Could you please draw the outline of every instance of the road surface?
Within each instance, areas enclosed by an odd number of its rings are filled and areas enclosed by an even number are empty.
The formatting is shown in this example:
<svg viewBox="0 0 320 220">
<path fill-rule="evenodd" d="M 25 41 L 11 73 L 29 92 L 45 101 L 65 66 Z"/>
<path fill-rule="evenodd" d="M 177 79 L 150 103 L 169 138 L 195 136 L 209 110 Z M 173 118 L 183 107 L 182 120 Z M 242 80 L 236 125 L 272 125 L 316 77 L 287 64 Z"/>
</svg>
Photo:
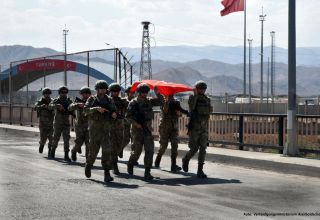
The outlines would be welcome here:
<svg viewBox="0 0 320 220">
<path fill-rule="evenodd" d="M 169 172 L 170 164 L 170 157 L 164 157 L 161 164 L 163 168 L 151 171 L 157 179 L 148 183 L 144 182 L 142 177 L 144 171 L 142 166 L 135 169 L 135 175 L 132 179 L 125 173 L 126 169 L 125 160 L 129 157 L 129 152 L 125 151 L 125 157 L 120 164 L 120 169 L 124 174 L 115 178 L 114 183 L 104 184 L 100 161 L 97 160 L 90 179 L 85 178 L 83 165 L 84 161 L 84 156 L 78 157 L 79 162 L 69 164 L 63 162 L 63 146 L 59 146 L 56 154 L 57 160 L 48 160 L 46 156 L 47 150 L 42 154 L 38 154 L 38 134 L 11 130 L 0 129 L 0 219 L 251 219 L 305 219 L 311 216 L 302 216 L 284 217 L 278 216 L 258 217 L 254 214 L 281 214 L 285 213 L 294 214 L 315 215 L 320 213 L 320 179 L 300 176 L 281 174 L 216 164 L 212 162 L 205 163 L 205 170 L 209 178 L 204 180 L 197 179 L 193 173 L 197 168 L 196 159 L 190 163 L 190 173 L 183 173 L 173 174 Z M 142 164 L 143 158 L 138 161 Z M 182 162 L 179 157 L 178 162 Z"/>
</svg>

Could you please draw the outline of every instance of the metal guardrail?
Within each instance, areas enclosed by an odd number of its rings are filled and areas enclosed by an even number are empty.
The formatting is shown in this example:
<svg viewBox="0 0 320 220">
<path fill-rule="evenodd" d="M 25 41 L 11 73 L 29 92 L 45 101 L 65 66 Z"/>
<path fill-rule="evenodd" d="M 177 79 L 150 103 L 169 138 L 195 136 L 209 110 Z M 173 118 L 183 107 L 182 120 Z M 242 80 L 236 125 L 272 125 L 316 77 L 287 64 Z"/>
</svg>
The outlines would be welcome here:
<svg viewBox="0 0 320 220">
<path fill-rule="evenodd" d="M 274 149 L 275 150 L 282 154 L 285 142 L 286 142 L 286 115 L 282 114 L 248 114 L 244 113 L 240 114 L 234 113 L 212 113 L 209 122 L 209 143 L 238 146 L 239 150 L 243 150 L 245 147 L 254 148 Z M 320 115 L 297 115 L 298 130 L 297 133 L 297 143 L 299 144 L 300 152 L 307 153 L 320 154 Z M 36 113 L 32 107 L 3 105 L 0 105 L 0 123 L 18 124 L 23 125 L 36 126 L 38 125 L 38 121 Z M 181 140 L 188 140 L 187 130 L 188 118 L 182 116 L 179 120 L 179 136 Z M 153 135 L 158 136 L 160 120 L 160 111 L 155 111 L 153 123 Z M 70 119 L 72 127 L 73 127 L 73 119 Z"/>
</svg>

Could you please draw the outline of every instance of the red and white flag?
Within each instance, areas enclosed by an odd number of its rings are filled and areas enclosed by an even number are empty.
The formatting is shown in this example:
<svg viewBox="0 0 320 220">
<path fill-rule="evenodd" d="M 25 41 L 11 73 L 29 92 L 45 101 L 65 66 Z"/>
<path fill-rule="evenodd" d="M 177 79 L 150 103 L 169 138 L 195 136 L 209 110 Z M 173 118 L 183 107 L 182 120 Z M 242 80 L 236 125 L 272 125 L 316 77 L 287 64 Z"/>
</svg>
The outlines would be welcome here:
<svg viewBox="0 0 320 220">
<path fill-rule="evenodd" d="M 244 11 L 244 1 L 246 0 L 223 0 L 221 3 L 225 8 L 220 12 L 222 17 L 223 16 L 228 15 L 230 13 L 241 11 Z"/>
</svg>

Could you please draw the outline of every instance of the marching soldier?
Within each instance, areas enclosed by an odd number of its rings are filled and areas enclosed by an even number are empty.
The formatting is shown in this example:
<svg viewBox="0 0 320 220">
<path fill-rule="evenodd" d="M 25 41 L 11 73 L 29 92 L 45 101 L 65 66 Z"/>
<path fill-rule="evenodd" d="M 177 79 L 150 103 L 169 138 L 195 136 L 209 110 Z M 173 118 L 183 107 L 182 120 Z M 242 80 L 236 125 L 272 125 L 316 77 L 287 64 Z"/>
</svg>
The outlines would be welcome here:
<svg viewBox="0 0 320 220">
<path fill-rule="evenodd" d="M 54 130 L 52 148 L 50 154 L 50 158 L 55 158 L 55 152 L 58 145 L 59 140 L 62 133 L 64 144 L 64 153 L 65 151 L 64 160 L 67 162 L 71 162 L 70 158 L 69 157 L 69 151 L 70 145 L 69 147 L 70 133 L 70 123 L 69 116 L 73 114 L 67 109 L 72 102 L 72 101 L 68 96 L 68 89 L 66 86 L 62 86 L 58 89 L 59 97 L 55 99 L 50 103 L 49 108 L 55 110 L 54 123 Z"/>
<path fill-rule="evenodd" d="M 121 86 L 117 83 L 114 83 L 110 84 L 109 89 L 110 95 L 115 105 L 117 112 L 117 119 L 112 121 L 111 137 L 112 149 L 112 163 L 115 176 L 120 174 L 118 167 L 118 157 L 120 153 L 121 153 L 123 149 L 124 135 L 124 121 L 126 110 L 128 105 L 125 99 L 120 98 L 119 95 L 121 90 Z"/>
<path fill-rule="evenodd" d="M 161 159 L 167 148 L 169 140 L 171 143 L 171 171 L 176 172 L 181 170 L 181 167 L 177 166 L 176 161 L 177 156 L 178 152 L 178 138 L 179 128 L 178 121 L 179 117 L 183 114 L 188 114 L 188 111 L 182 108 L 179 101 L 174 99 L 173 95 L 167 96 L 165 101 L 161 107 L 161 118 L 159 127 L 160 139 L 160 147 L 157 156 L 155 160 L 155 167 L 159 167 Z"/>
<path fill-rule="evenodd" d="M 122 150 L 119 154 L 119 157 L 122 158 L 123 158 L 123 149 L 130 143 L 131 137 L 130 131 L 131 129 L 131 125 L 130 121 L 126 118 L 124 120 L 124 132 L 123 143 Z M 134 98 L 134 93 L 131 92 L 131 90 L 132 86 L 128 86 L 125 92 L 127 95 L 127 96 L 125 100 L 126 108 L 126 112 L 130 101 Z"/>
<path fill-rule="evenodd" d="M 91 95 L 91 91 L 89 87 L 82 87 L 79 92 L 81 96 L 81 98 L 76 98 L 75 100 L 68 108 L 69 111 L 75 111 L 76 118 L 75 119 L 75 132 L 76 134 L 75 145 L 71 151 L 71 159 L 74 161 L 78 160 L 77 159 L 77 153 L 81 154 L 82 152 L 81 147 L 85 142 L 85 153 L 86 159 L 88 155 L 89 141 L 88 121 L 88 117 L 84 114 L 83 109 L 85 104 L 87 100 Z"/>
<path fill-rule="evenodd" d="M 100 148 L 101 146 L 102 152 L 102 156 L 101 160 L 102 166 L 104 170 L 104 181 L 107 182 L 114 181 L 110 174 L 110 169 L 112 168 L 111 159 L 111 141 L 110 143 L 111 136 L 110 136 L 112 120 L 117 118 L 116 110 L 113 102 L 111 98 L 106 95 L 108 87 L 107 81 L 102 80 L 98 80 L 95 85 L 96 95 L 90 97 L 87 101 L 84 107 L 84 113 L 88 116 L 89 124 L 89 135 L 90 141 L 88 158 L 86 159 L 85 172 L 86 177 L 89 178 L 91 177 L 91 170 L 94 163 L 97 157 Z"/>
<path fill-rule="evenodd" d="M 40 100 L 36 102 L 34 109 L 37 111 L 37 115 L 39 119 L 40 140 L 39 143 L 39 153 L 43 153 L 44 145 L 45 145 L 47 140 L 49 141 L 48 144 L 48 156 L 50 155 L 50 151 L 52 146 L 52 144 L 53 126 L 54 112 L 53 110 L 49 109 L 49 105 L 52 100 L 50 96 L 52 92 L 49 88 L 44 88 L 42 91 L 42 97 Z"/>
<path fill-rule="evenodd" d="M 191 116 L 188 128 L 189 140 L 189 147 L 190 149 L 182 160 L 182 166 L 184 171 L 188 173 L 188 168 L 190 159 L 191 159 L 199 149 L 198 162 L 198 169 L 197 174 L 198 178 L 207 178 L 207 175 L 203 171 L 203 166 L 205 161 L 207 142 L 208 144 L 208 123 L 210 115 L 212 111 L 212 107 L 210 103 L 210 100 L 205 94 L 207 87 L 206 83 L 202 81 L 198 81 L 195 85 L 194 94 L 190 96 L 188 101 L 189 109 Z"/>
<path fill-rule="evenodd" d="M 149 85 L 142 83 L 137 87 L 138 96 L 129 103 L 127 116 L 132 124 L 132 128 L 131 132 L 133 141 L 133 147 L 130 158 L 127 167 L 129 175 L 133 175 L 133 171 L 134 165 L 138 160 L 144 146 L 145 154 L 144 160 L 145 172 L 144 177 L 146 181 L 152 180 L 154 178 L 150 173 L 153 161 L 154 147 L 154 139 L 152 133 L 152 125 L 153 113 L 152 106 L 159 105 L 163 102 L 160 100 L 164 98 L 159 93 L 155 87 L 155 92 L 158 98 L 148 98 L 147 96 L 150 90 Z"/>
</svg>

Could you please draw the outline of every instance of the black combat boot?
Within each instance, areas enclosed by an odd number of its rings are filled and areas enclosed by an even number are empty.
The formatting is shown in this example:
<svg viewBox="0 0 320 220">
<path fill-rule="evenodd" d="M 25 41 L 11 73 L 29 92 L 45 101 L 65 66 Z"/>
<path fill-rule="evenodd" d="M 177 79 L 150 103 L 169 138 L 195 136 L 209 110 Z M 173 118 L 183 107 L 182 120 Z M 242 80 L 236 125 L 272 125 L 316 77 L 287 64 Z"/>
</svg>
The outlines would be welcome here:
<svg viewBox="0 0 320 220">
<path fill-rule="evenodd" d="M 104 182 L 110 182 L 114 180 L 113 177 L 111 177 L 109 170 L 105 170 L 104 173 Z"/>
<path fill-rule="evenodd" d="M 69 162 L 71 162 L 71 158 L 70 160 L 68 152 L 65 152 L 64 159 L 64 161 Z"/>
<path fill-rule="evenodd" d="M 119 154 L 119 158 L 123 158 L 123 149 Z"/>
<path fill-rule="evenodd" d="M 43 153 L 44 145 L 42 144 L 40 144 L 39 149 L 39 153 L 42 154 Z"/>
<path fill-rule="evenodd" d="M 150 181 L 154 179 L 155 178 L 151 175 L 150 171 L 152 170 L 149 168 L 145 168 L 145 172 L 144 177 L 145 181 Z"/>
<path fill-rule="evenodd" d="M 77 160 L 77 152 L 71 151 L 71 157 L 72 161 L 76 162 Z"/>
<path fill-rule="evenodd" d="M 51 148 L 50 153 L 50 157 L 48 158 L 53 159 L 55 158 L 55 150 L 57 149 Z"/>
<path fill-rule="evenodd" d="M 182 168 L 184 172 L 188 172 L 189 164 L 189 160 L 185 158 L 183 158 L 182 161 Z"/>
<path fill-rule="evenodd" d="M 173 159 L 172 157 L 171 162 L 171 172 L 176 172 L 181 171 L 181 166 L 180 168 L 177 164 L 176 166 L 176 159 L 175 158 Z"/>
<path fill-rule="evenodd" d="M 157 169 L 158 168 L 160 167 L 161 157 L 160 155 L 157 155 L 156 159 L 155 160 L 154 165 Z"/>
<path fill-rule="evenodd" d="M 48 147 L 48 158 L 52 157 L 51 156 L 51 147 Z"/>
<path fill-rule="evenodd" d="M 133 171 L 134 167 L 133 163 L 130 161 L 128 161 L 127 168 L 127 170 L 128 174 L 133 175 Z"/>
<path fill-rule="evenodd" d="M 200 178 L 207 178 L 207 176 L 203 171 L 203 167 L 204 163 L 199 163 L 198 166 L 197 177 Z"/>
<path fill-rule="evenodd" d="M 118 163 L 116 161 L 113 165 L 113 173 L 116 175 L 120 175 L 120 172 L 118 167 Z"/>
<path fill-rule="evenodd" d="M 90 165 L 86 163 L 85 166 L 85 176 L 88 178 L 92 177 L 91 176 L 91 171 L 92 165 Z"/>
</svg>

